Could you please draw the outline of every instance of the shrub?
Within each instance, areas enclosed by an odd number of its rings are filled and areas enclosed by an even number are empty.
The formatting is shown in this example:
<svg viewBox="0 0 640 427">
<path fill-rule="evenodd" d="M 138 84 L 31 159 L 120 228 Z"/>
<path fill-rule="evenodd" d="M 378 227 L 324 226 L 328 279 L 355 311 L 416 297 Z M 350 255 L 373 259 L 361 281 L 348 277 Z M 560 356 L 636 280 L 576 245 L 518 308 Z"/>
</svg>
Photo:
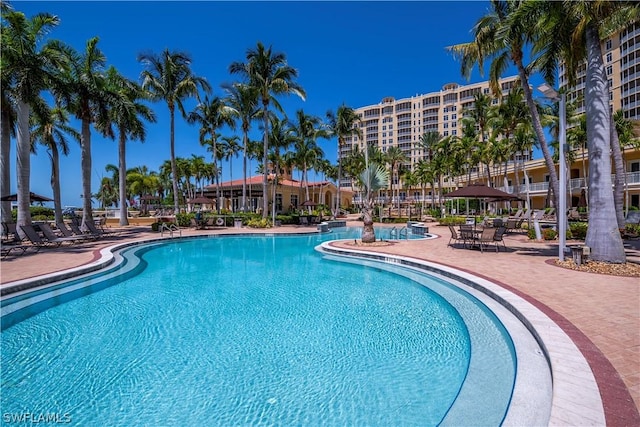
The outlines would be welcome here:
<svg viewBox="0 0 640 427">
<path fill-rule="evenodd" d="M 43 220 L 54 219 L 55 215 L 53 209 L 45 207 L 39 206 L 31 206 L 30 208 L 30 212 L 33 220 L 35 217 L 39 217 L 38 221 L 39 220 Z"/>
<path fill-rule="evenodd" d="M 551 228 L 546 228 L 542 230 L 542 235 L 544 240 L 555 240 L 557 236 L 557 231 Z"/>
<path fill-rule="evenodd" d="M 255 219 L 250 219 L 247 223 L 246 225 L 251 228 L 270 228 L 271 224 L 269 220 L 265 218 L 257 218 Z"/>
<path fill-rule="evenodd" d="M 447 216 L 449 217 L 440 218 L 439 220 L 439 224 L 442 225 L 456 225 L 465 224 L 467 219 L 463 216 Z"/>
<path fill-rule="evenodd" d="M 536 235 L 535 230 L 534 228 L 531 228 L 527 230 L 527 236 L 530 240 L 534 240 L 536 239 Z"/>
<path fill-rule="evenodd" d="M 569 227 L 570 234 L 572 239 L 580 240 L 584 240 L 586 237 L 588 227 L 588 223 L 571 223 Z"/>
<path fill-rule="evenodd" d="M 191 222 L 191 219 L 195 218 L 195 213 L 179 213 L 177 214 L 176 215 L 176 221 L 179 227 L 189 227 Z"/>
<path fill-rule="evenodd" d="M 155 222 L 151 224 L 151 230 L 154 232 L 158 232 L 159 230 L 160 222 Z"/>
</svg>

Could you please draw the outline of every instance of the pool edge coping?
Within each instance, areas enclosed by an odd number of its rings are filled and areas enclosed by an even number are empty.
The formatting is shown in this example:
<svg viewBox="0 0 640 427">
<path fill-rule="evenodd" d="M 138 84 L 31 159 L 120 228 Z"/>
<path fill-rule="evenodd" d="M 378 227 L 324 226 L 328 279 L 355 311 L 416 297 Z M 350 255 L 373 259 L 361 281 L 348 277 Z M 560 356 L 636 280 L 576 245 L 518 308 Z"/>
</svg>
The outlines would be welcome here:
<svg viewBox="0 0 640 427">
<path fill-rule="evenodd" d="M 470 271 L 428 260 L 407 256 L 340 247 L 332 245 L 333 241 L 328 241 L 317 245 L 333 255 L 353 257 L 361 257 L 387 263 L 408 262 L 405 266 L 422 265 L 427 272 L 434 270 L 459 281 L 464 284 L 482 292 L 502 305 L 521 321 L 534 337 L 545 354 L 552 377 L 552 392 L 550 417 L 547 425 L 609 425 L 605 402 L 591 365 L 574 340 L 546 311 L 553 311 L 546 306 L 547 310 L 543 310 L 538 306 L 545 306 L 529 295 L 525 298 L 521 292 L 516 292 L 510 287 L 497 281 Z M 558 317 L 563 317 L 554 312 Z"/>
</svg>

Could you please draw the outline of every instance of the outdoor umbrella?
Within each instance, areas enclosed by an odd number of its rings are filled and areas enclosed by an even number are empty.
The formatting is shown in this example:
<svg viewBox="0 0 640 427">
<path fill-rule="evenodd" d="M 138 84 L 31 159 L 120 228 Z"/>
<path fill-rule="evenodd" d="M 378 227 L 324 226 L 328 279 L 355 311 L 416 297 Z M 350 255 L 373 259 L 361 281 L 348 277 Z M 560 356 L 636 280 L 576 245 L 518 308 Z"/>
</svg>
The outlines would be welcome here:
<svg viewBox="0 0 640 427">
<path fill-rule="evenodd" d="M 188 204 L 209 204 L 214 205 L 215 201 L 216 200 L 205 197 L 200 196 L 193 199 L 188 199 Z"/>
<path fill-rule="evenodd" d="M 48 202 L 53 201 L 53 199 L 31 192 L 30 193 L 30 202 Z M 13 194 L 5 196 L 4 196 L 0 198 L 0 201 L 17 201 L 17 194 Z"/>
<path fill-rule="evenodd" d="M 476 183 L 458 189 L 446 194 L 447 197 L 460 198 L 471 198 L 479 200 L 481 199 L 495 201 L 510 201 L 521 200 L 516 196 L 485 185 L 480 183 Z M 475 226 L 475 220 L 474 222 L 474 228 Z"/>
<path fill-rule="evenodd" d="M 317 206 L 317 203 L 314 202 L 310 200 L 308 200 L 301 204 L 303 205 L 300 206 L 306 207 L 310 207 Z"/>
</svg>

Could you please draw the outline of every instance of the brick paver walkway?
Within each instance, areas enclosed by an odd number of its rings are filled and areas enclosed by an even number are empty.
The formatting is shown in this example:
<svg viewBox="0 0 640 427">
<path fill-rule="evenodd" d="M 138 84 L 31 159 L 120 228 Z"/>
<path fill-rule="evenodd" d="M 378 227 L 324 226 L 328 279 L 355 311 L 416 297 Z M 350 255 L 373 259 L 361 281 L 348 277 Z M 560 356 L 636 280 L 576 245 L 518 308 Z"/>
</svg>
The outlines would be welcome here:
<svg viewBox="0 0 640 427">
<path fill-rule="evenodd" d="M 522 234 L 507 235 L 505 239 L 508 250 L 495 253 L 493 248 L 483 253 L 460 248 L 453 248 L 447 245 L 450 236 L 448 228 L 430 224 L 430 231 L 443 237 L 433 240 L 419 240 L 395 242 L 389 246 L 357 248 L 367 250 L 420 258 L 469 271 L 496 282 L 526 298 L 541 308 L 572 337 L 589 362 L 598 382 L 607 414 L 607 425 L 628 425 L 630 421 L 639 424 L 638 408 L 640 404 L 640 284 L 639 278 L 606 276 L 569 270 L 555 266 L 551 261 L 557 257 L 557 245 L 531 242 Z M 43 250 L 39 253 L 22 256 L 10 256 L 2 261 L 0 274 L 2 286 L 9 282 L 82 265 L 97 259 L 102 248 L 125 241 L 159 237 L 157 233 L 151 233 L 148 227 L 131 227 L 119 237 L 67 247 Z M 183 230 L 183 236 L 205 233 L 257 232 L 250 229 L 220 229 L 200 231 Z M 628 247 L 629 260 L 640 263 L 640 241 L 630 241 L 632 247 Z M 295 227 L 287 226 L 268 230 L 276 233 L 315 231 L 314 227 Z M 619 404 L 632 411 L 621 419 L 609 418 L 620 411 Z M 632 397 L 633 402 L 618 402 L 626 397 Z"/>
</svg>

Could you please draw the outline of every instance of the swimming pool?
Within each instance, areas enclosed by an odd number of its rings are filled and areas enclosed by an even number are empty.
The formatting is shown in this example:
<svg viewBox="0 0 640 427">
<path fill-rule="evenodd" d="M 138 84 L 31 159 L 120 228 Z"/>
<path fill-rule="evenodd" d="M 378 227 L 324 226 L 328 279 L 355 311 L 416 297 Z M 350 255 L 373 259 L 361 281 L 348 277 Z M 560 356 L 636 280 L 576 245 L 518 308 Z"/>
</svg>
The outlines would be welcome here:
<svg viewBox="0 0 640 427">
<path fill-rule="evenodd" d="M 75 296 L 58 289 L 54 295 L 39 294 L 40 302 L 6 315 L 7 309 L 27 296 L 3 300 L 3 412 L 68 413 L 75 425 L 161 424 L 166 425 L 218 424 L 337 425 L 428 425 L 481 419 L 488 424 L 500 424 L 509 405 L 516 363 L 510 338 L 498 320 L 476 299 L 442 281 L 396 267 L 371 263 L 352 265 L 325 260 L 313 251 L 314 246 L 327 239 L 351 238 L 353 231 L 307 236 L 267 236 L 190 239 L 127 249 L 127 265 L 110 278 L 94 278 L 90 288 L 80 284 Z M 473 402 L 478 386 L 482 391 L 482 402 Z"/>
</svg>

